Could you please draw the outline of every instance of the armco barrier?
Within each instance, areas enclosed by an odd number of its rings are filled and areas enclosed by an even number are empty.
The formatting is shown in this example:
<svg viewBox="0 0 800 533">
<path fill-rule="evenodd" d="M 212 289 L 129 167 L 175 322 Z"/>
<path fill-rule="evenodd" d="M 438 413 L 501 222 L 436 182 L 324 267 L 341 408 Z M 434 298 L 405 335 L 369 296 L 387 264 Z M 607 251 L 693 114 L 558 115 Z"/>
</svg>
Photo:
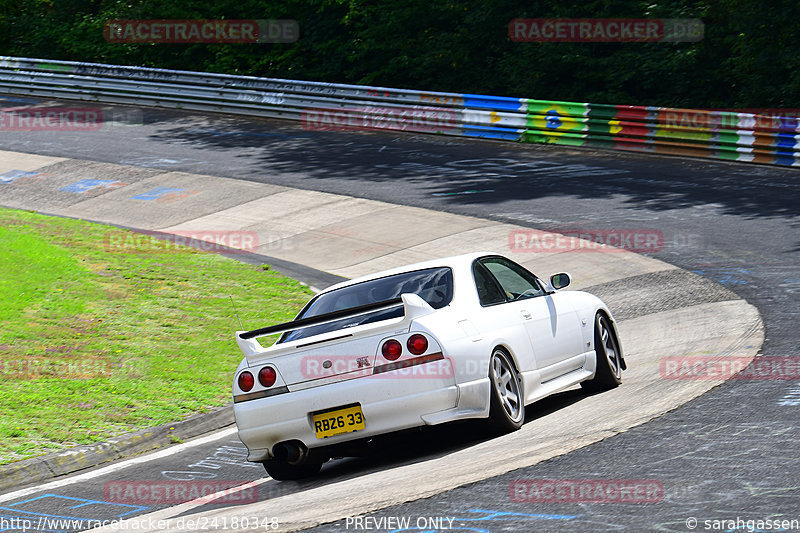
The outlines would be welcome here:
<svg viewBox="0 0 800 533">
<path fill-rule="evenodd" d="M 800 128 L 797 118 L 733 112 L 549 101 L 480 95 L 421 91 L 352 85 L 240 76 L 172 70 L 11 57 L 0 57 L 0 93 L 89 101 L 242 114 L 302 121 L 305 127 L 324 130 L 381 129 L 477 137 L 511 141 L 593 147 L 793 166 L 800 166 Z"/>
</svg>

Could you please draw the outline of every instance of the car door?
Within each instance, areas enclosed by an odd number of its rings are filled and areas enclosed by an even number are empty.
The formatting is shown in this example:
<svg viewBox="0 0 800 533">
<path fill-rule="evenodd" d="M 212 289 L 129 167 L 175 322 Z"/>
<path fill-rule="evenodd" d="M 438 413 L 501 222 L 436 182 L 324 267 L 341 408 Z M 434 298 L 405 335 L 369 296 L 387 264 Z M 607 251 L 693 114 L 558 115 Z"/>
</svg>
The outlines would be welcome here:
<svg viewBox="0 0 800 533">
<path fill-rule="evenodd" d="M 577 369 L 583 365 L 582 333 L 578 315 L 565 299 L 559 297 L 557 292 L 548 292 L 541 281 L 534 275 L 519 265 L 505 258 L 497 256 L 479 259 L 480 263 L 491 275 L 501 290 L 512 315 L 516 314 L 529 337 L 538 369 L 540 370 L 542 383 Z"/>
</svg>

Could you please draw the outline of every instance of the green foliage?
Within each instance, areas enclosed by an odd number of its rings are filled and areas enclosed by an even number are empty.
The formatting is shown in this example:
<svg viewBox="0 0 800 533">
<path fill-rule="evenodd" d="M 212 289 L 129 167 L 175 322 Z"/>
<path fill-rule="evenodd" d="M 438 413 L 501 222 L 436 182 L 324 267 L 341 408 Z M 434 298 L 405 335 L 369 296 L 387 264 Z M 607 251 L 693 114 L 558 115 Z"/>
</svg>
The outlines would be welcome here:
<svg viewBox="0 0 800 533">
<path fill-rule="evenodd" d="M 88 61 L 300 79 L 564 100 L 650 105 L 701 107 L 800 107 L 800 56 L 797 41 L 800 6 L 795 0 L 525 0 L 444 0 L 386 0 L 379 2 L 360 0 L 227 0 L 209 1 L 137 0 L 0 0 L 0 54 Z M 706 26 L 706 38 L 696 43 L 516 43 L 508 38 L 508 23 L 515 18 L 543 18 L 547 17 L 701 18 Z M 102 32 L 104 22 L 113 19 L 254 19 L 285 18 L 299 21 L 301 39 L 291 44 L 126 44 L 105 42 Z"/>
</svg>

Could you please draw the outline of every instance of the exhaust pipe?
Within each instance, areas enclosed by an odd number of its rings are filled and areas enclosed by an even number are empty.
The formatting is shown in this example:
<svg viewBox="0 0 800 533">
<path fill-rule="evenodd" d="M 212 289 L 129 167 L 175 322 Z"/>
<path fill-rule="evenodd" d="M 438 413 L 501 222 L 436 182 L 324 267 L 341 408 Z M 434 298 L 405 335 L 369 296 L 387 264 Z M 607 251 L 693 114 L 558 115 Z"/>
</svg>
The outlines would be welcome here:
<svg viewBox="0 0 800 533">
<path fill-rule="evenodd" d="M 273 448 L 272 453 L 275 459 L 279 461 L 294 465 L 302 463 L 308 454 L 308 449 L 302 442 L 296 441 L 288 441 L 276 444 Z"/>
</svg>

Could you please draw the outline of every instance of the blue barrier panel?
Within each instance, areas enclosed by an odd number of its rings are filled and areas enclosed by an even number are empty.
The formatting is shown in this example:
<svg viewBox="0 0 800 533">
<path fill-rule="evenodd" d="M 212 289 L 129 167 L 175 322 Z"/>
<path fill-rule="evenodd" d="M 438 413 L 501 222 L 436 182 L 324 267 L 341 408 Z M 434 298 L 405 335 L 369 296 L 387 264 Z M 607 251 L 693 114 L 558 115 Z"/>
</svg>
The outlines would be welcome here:
<svg viewBox="0 0 800 533">
<path fill-rule="evenodd" d="M 464 103 L 463 108 L 469 108 L 482 109 L 500 111 L 511 111 L 524 112 L 526 109 L 526 105 L 522 99 L 506 97 L 499 97 L 483 95 L 463 94 Z"/>
</svg>

